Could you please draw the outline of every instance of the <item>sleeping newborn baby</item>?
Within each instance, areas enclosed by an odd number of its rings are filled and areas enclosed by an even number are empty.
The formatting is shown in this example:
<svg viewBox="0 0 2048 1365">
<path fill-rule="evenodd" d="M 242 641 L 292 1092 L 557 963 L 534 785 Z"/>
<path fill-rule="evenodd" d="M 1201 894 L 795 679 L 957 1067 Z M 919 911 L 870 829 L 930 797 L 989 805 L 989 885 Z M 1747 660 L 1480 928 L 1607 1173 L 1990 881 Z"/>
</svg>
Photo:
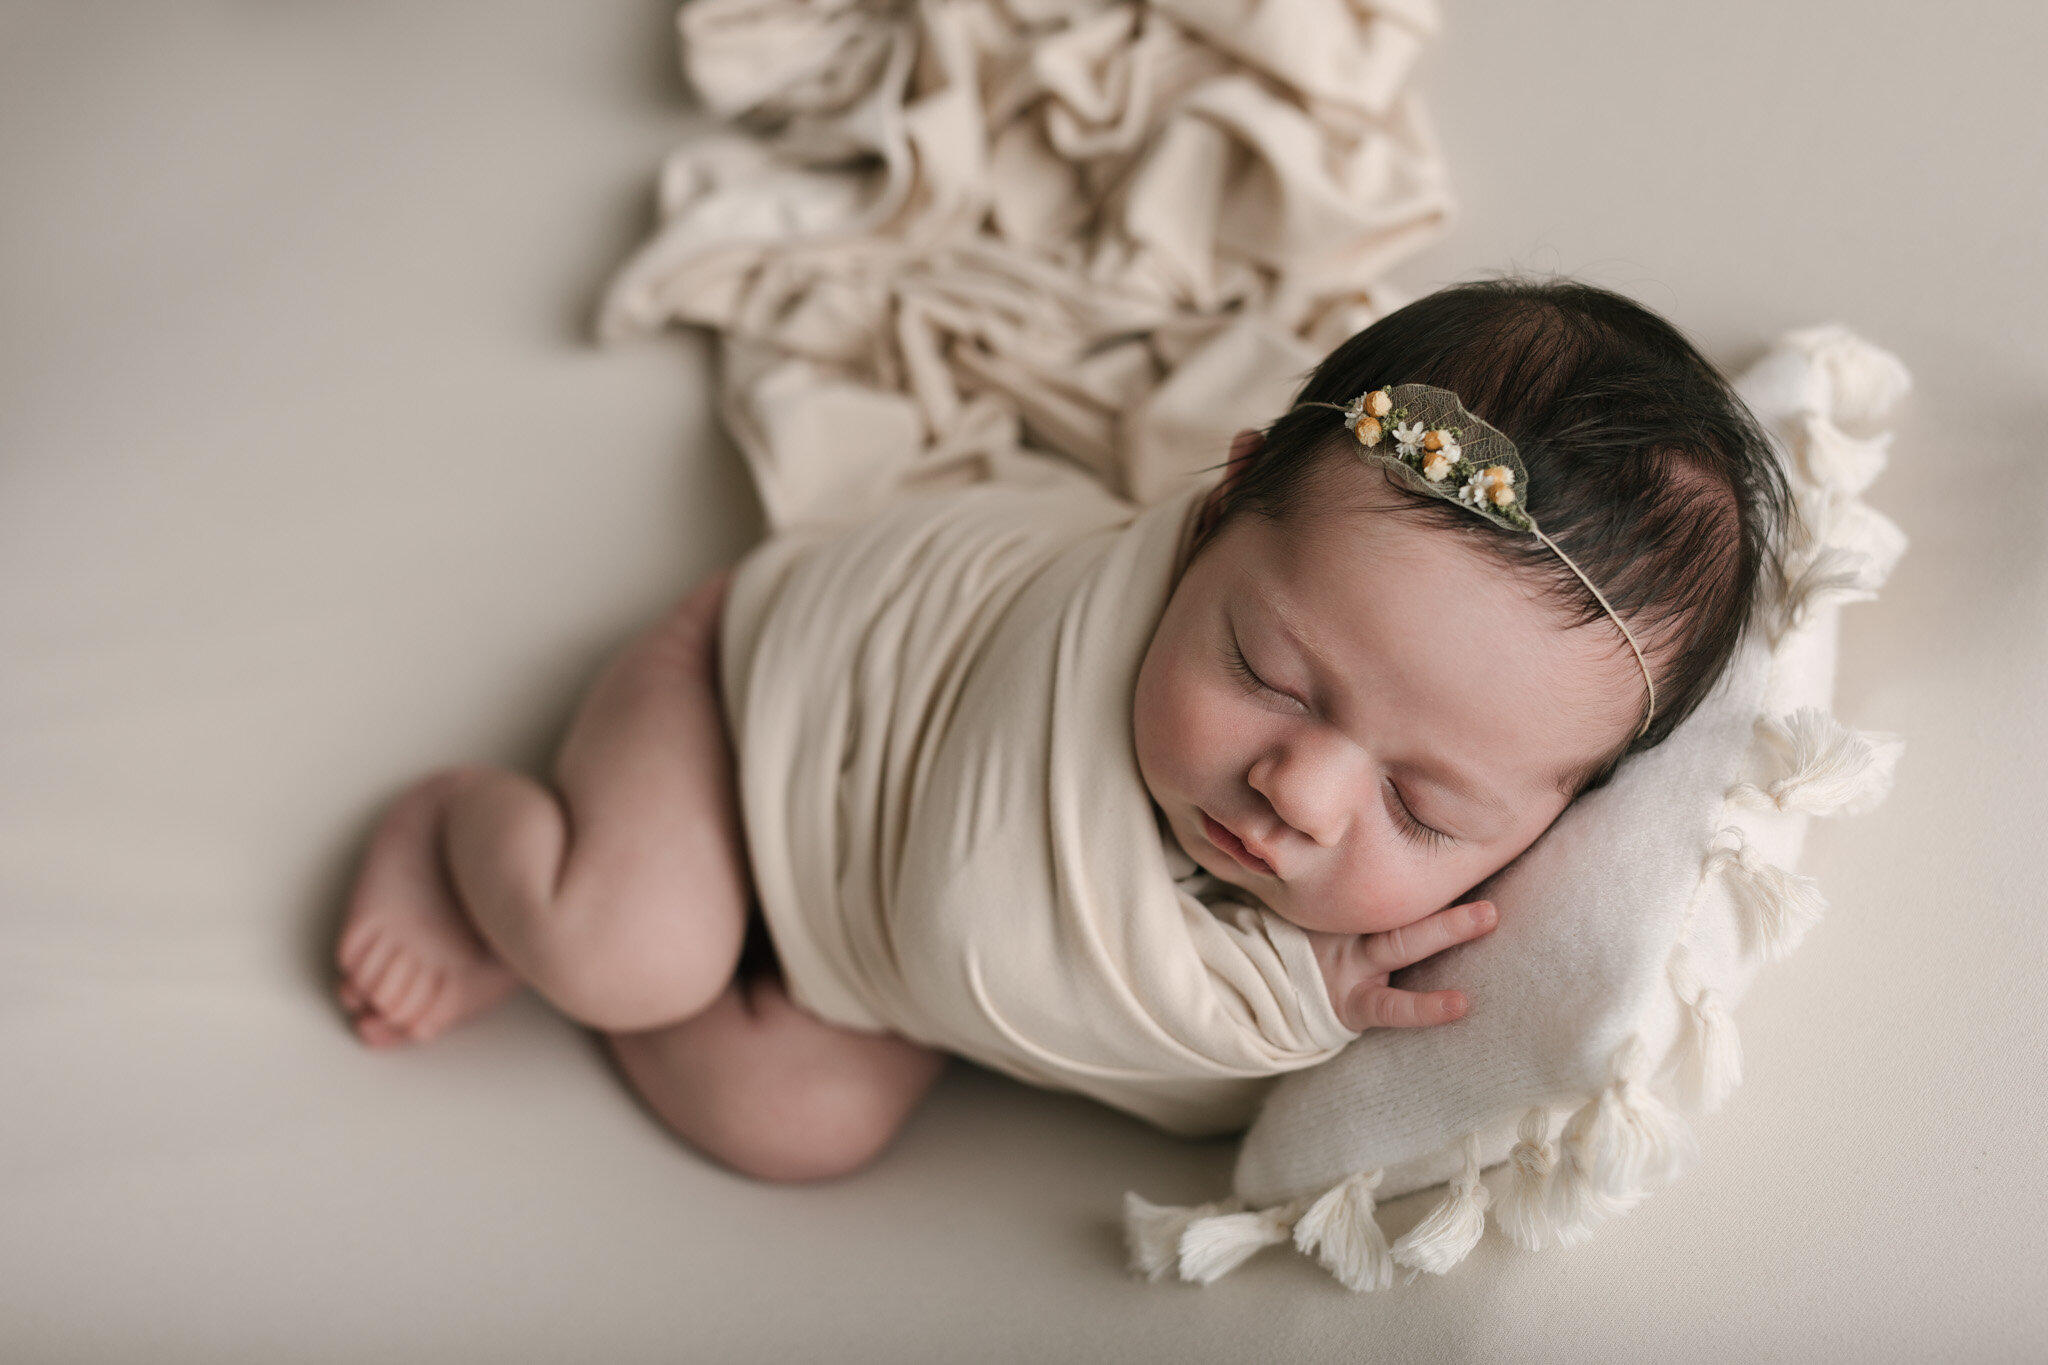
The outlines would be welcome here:
<svg viewBox="0 0 2048 1365">
<path fill-rule="evenodd" d="M 1467 1013 L 1461 992 L 1400 990 L 1394 972 L 1493 929 L 1496 910 L 1473 894 L 1627 755 L 1663 739 L 1720 677 L 1769 574 L 1788 499 L 1766 441 L 1719 374 L 1667 324 L 1627 300 L 1583 285 L 1466 285 L 1422 299 L 1345 342 L 1267 431 L 1239 433 L 1220 481 L 1139 511 L 1077 474 L 906 494 L 865 522 L 783 532 L 695 591 L 608 666 L 576 714 L 549 784 L 487 766 L 434 773 L 398 799 L 371 839 L 338 947 L 341 1001 L 370 1045 L 424 1041 L 529 985 L 567 1016 L 605 1032 L 631 1085 L 678 1134 L 738 1170 L 773 1179 L 814 1179 L 858 1168 L 883 1148 L 954 1053 L 1041 1085 L 1086 1093 L 1180 1133 L 1222 1133 L 1244 1125 L 1273 1076 L 1327 1059 L 1364 1028 L 1439 1026 Z"/>
</svg>

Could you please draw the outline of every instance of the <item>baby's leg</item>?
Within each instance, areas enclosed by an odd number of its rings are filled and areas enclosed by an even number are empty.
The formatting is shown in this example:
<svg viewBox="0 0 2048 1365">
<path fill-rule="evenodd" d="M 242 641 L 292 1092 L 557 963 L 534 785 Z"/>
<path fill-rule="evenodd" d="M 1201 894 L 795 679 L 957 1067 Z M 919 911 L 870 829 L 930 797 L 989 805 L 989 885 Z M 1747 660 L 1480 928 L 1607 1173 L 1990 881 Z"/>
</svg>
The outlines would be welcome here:
<svg viewBox="0 0 2048 1365">
<path fill-rule="evenodd" d="M 336 950 L 342 976 L 337 993 L 361 1040 L 379 1048 L 431 1038 L 459 1021 L 488 1009 L 518 989 L 520 982 L 477 936 L 450 886 L 440 837 L 449 803 L 469 777 L 469 770 L 456 769 L 434 774 L 411 787 L 388 809 L 372 838 L 351 895 L 346 924 Z"/>
<path fill-rule="evenodd" d="M 659 1119 L 703 1152 L 742 1173 L 769 1180 L 806 1181 L 844 1175 L 874 1159 L 894 1136 L 943 1069 L 944 1056 L 894 1036 L 861 1033 L 829 1025 L 792 1004 L 779 981 L 769 976 L 750 983 L 734 982 L 703 1014 L 652 1032 L 613 1033 L 608 1040 L 628 1080 Z"/>
<path fill-rule="evenodd" d="M 718 700 L 716 644 L 725 578 L 705 583 L 613 661 L 583 702 L 558 759 L 554 789 L 500 768 L 465 768 L 438 775 L 403 798 L 372 843 L 337 953 L 345 976 L 341 995 L 373 1044 L 428 1037 L 503 997 L 506 977 L 531 985 L 566 1015 L 596 1028 L 643 1029 L 688 1018 L 716 999 L 733 973 L 744 929 L 748 889 L 729 747 Z M 396 884 L 410 888 L 408 897 L 382 894 Z"/>
</svg>

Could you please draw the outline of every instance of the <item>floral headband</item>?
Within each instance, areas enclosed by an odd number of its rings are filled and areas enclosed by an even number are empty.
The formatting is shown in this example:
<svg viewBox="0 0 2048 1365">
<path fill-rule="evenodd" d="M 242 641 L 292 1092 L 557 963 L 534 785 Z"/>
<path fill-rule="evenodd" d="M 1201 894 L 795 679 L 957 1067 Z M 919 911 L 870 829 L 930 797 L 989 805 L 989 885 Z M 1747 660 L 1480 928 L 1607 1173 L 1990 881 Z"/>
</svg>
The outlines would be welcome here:
<svg viewBox="0 0 2048 1365">
<path fill-rule="evenodd" d="M 1420 383 L 1370 389 L 1344 406 L 1309 400 L 1296 405 L 1338 410 L 1362 447 L 1359 458 L 1387 469 L 1405 487 L 1449 501 L 1508 529 L 1532 534 L 1581 580 L 1622 634 L 1642 670 L 1648 698 L 1638 738 L 1648 730 L 1656 711 L 1655 686 L 1642 649 L 1625 623 L 1590 578 L 1537 525 L 1521 504 L 1528 474 L 1512 441 L 1485 421 L 1472 415 L 1453 392 Z"/>
</svg>

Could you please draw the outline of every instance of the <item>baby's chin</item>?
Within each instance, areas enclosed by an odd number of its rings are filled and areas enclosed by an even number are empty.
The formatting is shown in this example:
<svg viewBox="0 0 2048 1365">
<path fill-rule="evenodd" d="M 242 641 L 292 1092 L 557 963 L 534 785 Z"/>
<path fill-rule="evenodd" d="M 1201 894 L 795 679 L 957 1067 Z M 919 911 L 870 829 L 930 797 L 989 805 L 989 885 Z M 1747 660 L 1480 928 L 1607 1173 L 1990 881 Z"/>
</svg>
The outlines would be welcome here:
<svg viewBox="0 0 2048 1365">
<path fill-rule="evenodd" d="M 1283 882 L 1263 890 L 1237 878 L 1218 875 L 1224 880 L 1247 891 L 1272 913 L 1305 932 L 1350 935 L 1381 933 L 1411 925 L 1433 913 L 1435 906 L 1417 910 L 1400 907 L 1346 903 L 1333 896 Z"/>
</svg>

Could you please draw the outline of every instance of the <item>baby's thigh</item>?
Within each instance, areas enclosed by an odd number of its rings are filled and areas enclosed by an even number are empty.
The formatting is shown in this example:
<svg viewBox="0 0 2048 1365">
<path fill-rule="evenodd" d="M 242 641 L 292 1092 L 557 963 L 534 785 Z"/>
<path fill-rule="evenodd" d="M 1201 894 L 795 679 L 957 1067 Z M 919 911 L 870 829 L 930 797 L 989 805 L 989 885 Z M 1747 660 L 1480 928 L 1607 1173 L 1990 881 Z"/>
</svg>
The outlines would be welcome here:
<svg viewBox="0 0 2048 1365">
<path fill-rule="evenodd" d="M 602 673 L 578 710 L 555 766 L 566 842 L 547 907 L 561 979 L 550 998 L 573 1017 L 610 1031 L 647 1028 L 695 1015 L 729 985 L 752 899 L 730 744 L 717 688 L 715 579 L 622 648 Z"/>
<path fill-rule="evenodd" d="M 640 845 L 651 831 L 711 836 L 730 856 L 730 871 L 744 881 L 735 756 L 720 694 L 718 642 L 726 575 L 708 580 L 618 651 L 583 697 L 555 762 L 555 778 L 573 815 L 595 841 L 618 840 Z"/>
<path fill-rule="evenodd" d="M 610 1035 L 610 1043 L 628 1080 L 658 1117 L 701 1151 L 743 1173 L 770 1180 L 805 1181 L 841 1176 L 866 1164 L 882 1152 L 944 1068 L 944 1056 L 895 1036 L 846 1030 L 819 1020 L 790 1001 L 779 980 L 767 975 L 749 983 L 737 981 L 703 1013 L 682 1023 L 650 1032 Z"/>
</svg>

